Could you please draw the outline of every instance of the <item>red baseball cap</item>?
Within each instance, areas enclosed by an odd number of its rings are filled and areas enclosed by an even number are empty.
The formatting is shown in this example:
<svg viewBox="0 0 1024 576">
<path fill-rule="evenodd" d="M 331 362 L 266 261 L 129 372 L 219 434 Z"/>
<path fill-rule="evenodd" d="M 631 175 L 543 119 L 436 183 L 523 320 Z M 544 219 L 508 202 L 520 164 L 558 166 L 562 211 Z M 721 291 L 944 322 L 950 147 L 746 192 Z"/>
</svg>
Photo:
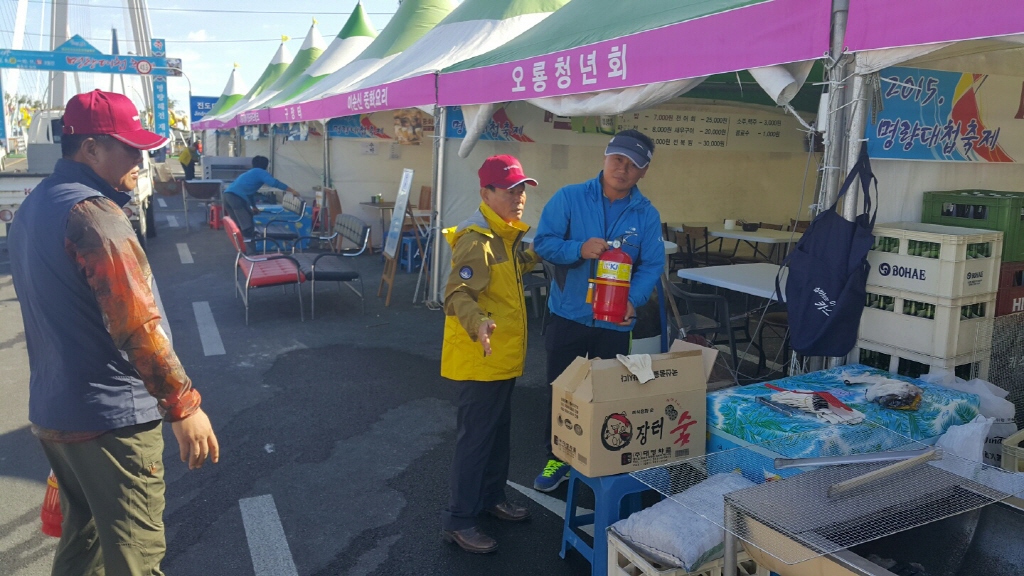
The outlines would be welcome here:
<svg viewBox="0 0 1024 576">
<path fill-rule="evenodd" d="M 537 181 L 525 175 L 519 161 L 511 155 L 496 155 L 486 159 L 478 172 L 481 187 L 492 186 L 503 189 L 511 189 L 524 182 L 533 186 L 537 186 Z"/>
<path fill-rule="evenodd" d="M 77 95 L 68 100 L 63 118 L 63 134 L 98 135 L 108 135 L 134 148 L 141 150 L 151 150 L 163 147 L 170 139 L 142 128 L 139 114 L 136 107 L 129 98 L 120 94 L 97 90 Z"/>
</svg>

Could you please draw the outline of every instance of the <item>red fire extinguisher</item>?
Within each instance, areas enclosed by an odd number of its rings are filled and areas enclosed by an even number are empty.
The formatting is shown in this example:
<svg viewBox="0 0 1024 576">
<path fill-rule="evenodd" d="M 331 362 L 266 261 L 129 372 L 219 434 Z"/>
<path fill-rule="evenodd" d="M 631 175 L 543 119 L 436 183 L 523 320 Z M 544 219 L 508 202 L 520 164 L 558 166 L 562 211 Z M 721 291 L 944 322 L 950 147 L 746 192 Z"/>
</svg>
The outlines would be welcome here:
<svg viewBox="0 0 1024 576">
<path fill-rule="evenodd" d="M 617 324 L 624 322 L 627 310 L 633 259 L 619 247 L 626 242 L 621 238 L 611 242 L 612 249 L 605 251 L 597 261 L 595 278 L 591 278 L 592 298 L 587 298 L 593 305 L 593 319 Z"/>
</svg>

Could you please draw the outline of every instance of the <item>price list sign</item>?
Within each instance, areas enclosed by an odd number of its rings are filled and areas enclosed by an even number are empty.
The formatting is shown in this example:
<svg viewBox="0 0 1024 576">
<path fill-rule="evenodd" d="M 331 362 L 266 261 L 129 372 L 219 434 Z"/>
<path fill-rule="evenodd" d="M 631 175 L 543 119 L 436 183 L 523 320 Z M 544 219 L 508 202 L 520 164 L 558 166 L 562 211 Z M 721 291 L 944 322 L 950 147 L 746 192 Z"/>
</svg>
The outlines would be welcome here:
<svg viewBox="0 0 1024 576">
<path fill-rule="evenodd" d="M 803 152 L 803 133 L 799 131 L 800 125 L 795 119 L 780 115 L 758 112 L 729 112 L 701 110 L 656 110 L 624 114 L 618 117 L 617 127 L 619 131 L 630 129 L 641 131 L 654 140 L 656 146 L 683 149 L 789 152 Z"/>
</svg>

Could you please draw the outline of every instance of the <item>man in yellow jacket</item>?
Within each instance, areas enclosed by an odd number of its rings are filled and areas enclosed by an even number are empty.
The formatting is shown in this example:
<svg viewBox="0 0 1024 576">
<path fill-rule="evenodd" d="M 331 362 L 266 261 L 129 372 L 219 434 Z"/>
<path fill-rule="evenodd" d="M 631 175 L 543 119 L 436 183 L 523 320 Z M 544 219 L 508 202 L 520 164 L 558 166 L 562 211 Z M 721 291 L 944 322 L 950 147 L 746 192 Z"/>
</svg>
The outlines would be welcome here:
<svg viewBox="0 0 1024 576">
<path fill-rule="evenodd" d="M 536 186 L 536 180 L 526 177 L 518 160 L 505 154 L 486 159 L 479 171 L 481 204 L 478 212 L 456 227 L 443 230 L 454 254 L 445 297 L 446 322 L 440 375 L 458 384 L 457 440 L 450 475 L 450 500 L 442 515 L 443 538 L 472 553 L 488 553 L 497 550 L 497 541 L 479 530 L 479 515 L 486 513 L 505 521 L 519 522 L 530 518 L 528 509 L 508 503 L 504 490 L 508 475 L 510 448 L 511 397 L 516 378 L 522 375 L 526 350 L 526 314 L 522 278 L 539 260 L 533 250 L 523 251 L 520 242 L 530 226 L 520 221 L 526 199 L 526 184 Z"/>
</svg>

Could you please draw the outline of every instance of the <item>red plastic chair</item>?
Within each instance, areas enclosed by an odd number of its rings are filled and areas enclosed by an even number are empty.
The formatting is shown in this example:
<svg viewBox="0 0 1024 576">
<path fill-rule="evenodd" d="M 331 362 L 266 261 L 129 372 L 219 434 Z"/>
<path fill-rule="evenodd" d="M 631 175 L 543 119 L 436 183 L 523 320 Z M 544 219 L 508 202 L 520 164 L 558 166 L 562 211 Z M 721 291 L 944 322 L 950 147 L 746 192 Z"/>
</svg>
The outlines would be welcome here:
<svg viewBox="0 0 1024 576">
<path fill-rule="evenodd" d="M 289 255 L 283 254 L 265 255 L 253 258 L 248 255 L 245 241 L 237 224 L 229 217 L 224 217 L 223 222 L 225 230 L 237 252 L 234 269 L 236 293 L 242 295 L 246 313 L 246 322 L 248 326 L 249 306 L 249 288 L 295 285 L 303 283 L 306 279 L 300 270 L 298 262 Z M 300 321 L 304 321 L 304 316 L 301 290 L 297 290 L 300 308 Z M 244 287 L 239 281 L 239 270 L 244 278 Z"/>
</svg>

